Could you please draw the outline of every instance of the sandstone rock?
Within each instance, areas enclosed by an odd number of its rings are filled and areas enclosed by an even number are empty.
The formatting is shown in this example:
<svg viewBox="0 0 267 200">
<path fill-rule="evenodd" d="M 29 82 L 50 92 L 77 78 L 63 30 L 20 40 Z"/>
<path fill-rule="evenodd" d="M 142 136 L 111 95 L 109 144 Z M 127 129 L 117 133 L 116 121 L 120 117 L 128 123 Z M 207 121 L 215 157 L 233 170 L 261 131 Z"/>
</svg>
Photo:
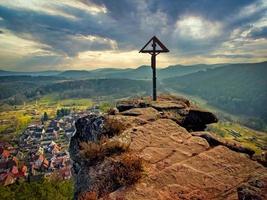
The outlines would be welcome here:
<svg viewBox="0 0 267 200">
<path fill-rule="evenodd" d="M 205 129 L 207 124 L 214 123 L 218 121 L 217 117 L 213 113 L 203 110 L 197 108 L 191 105 L 189 101 L 185 99 L 180 97 L 176 97 L 168 95 L 159 96 L 158 101 L 154 102 L 148 99 L 146 100 L 125 100 L 118 103 L 117 106 L 118 109 L 123 115 L 138 116 L 140 115 L 140 112 L 145 113 L 141 108 L 151 108 L 151 107 L 160 112 L 162 118 L 166 118 L 174 120 L 177 123 L 185 128 L 190 131 L 201 131 Z M 137 107 L 139 110 L 137 111 Z"/>
<path fill-rule="evenodd" d="M 182 123 L 182 126 L 189 130 L 196 131 L 200 131 L 205 129 L 206 128 L 206 124 L 209 124 L 218 122 L 218 120 L 216 116 L 213 113 L 196 108 L 191 108 L 189 111 L 189 112 L 184 119 Z"/>
<path fill-rule="evenodd" d="M 185 97 L 181 97 L 167 94 L 162 94 L 158 97 L 158 101 L 173 102 L 171 103 L 181 104 L 181 103 L 186 105 L 188 107 L 192 106 L 191 105 L 189 100 L 184 98 Z"/>
<path fill-rule="evenodd" d="M 116 121 L 112 118 L 94 115 L 90 115 L 79 119 L 75 124 L 76 130 L 74 135 L 71 139 L 69 148 L 70 156 L 73 161 L 73 174 L 75 181 L 75 199 L 81 199 L 86 198 L 89 196 L 94 196 L 99 197 L 109 193 L 122 186 L 121 181 L 124 180 L 129 180 L 128 173 L 134 173 L 129 171 L 133 164 L 124 163 L 121 155 L 115 156 L 128 149 L 131 139 L 129 133 L 124 131 L 125 128 L 119 119 Z M 120 129 L 123 128 L 121 132 L 117 129 Z M 140 158 L 135 161 L 139 162 Z"/>
<path fill-rule="evenodd" d="M 82 159 L 81 158 L 79 153 L 80 149 L 80 143 L 83 142 L 95 142 L 100 140 L 100 138 L 104 132 L 104 116 L 91 115 L 89 116 L 78 119 L 76 123 L 75 124 L 76 130 L 73 136 L 70 141 L 69 150 L 70 155 L 72 160 L 75 161 L 75 165 L 76 164 L 80 163 Z"/>
<path fill-rule="evenodd" d="M 109 115 L 115 115 L 119 113 L 119 110 L 116 108 L 111 108 L 108 112 Z"/>
<path fill-rule="evenodd" d="M 143 100 L 137 99 L 129 99 L 131 100 L 126 100 L 118 102 L 116 106 L 119 111 L 120 112 L 121 112 L 134 108 L 144 108 L 149 106 L 151 105 Z"/>
<path fill-rule="evenodd" d="M 120 113 L 121 115 L 130 116 L 137 116 L 142 119 L 144 119 L 148 121 L 152 121 L 157 119 L 160 118 L 161 115 L 160 114 L 157 110 L 151 107 L 146 107 L 148 108 L 135 108 L 125 111 L 124 111 Z"/>
<path fill-rule="evenodd" d="M 265 177 L 262 178 L 258 177 L 254 177 L 246 183 L 245 183 L 241 185 L 237 188 L 238 194 L 238 199 L 241 200 L 262 200 L 267 199 L 267 178 Z"/>
<path fill-rule="evenodd" d="M 162 169 L 156 169 L 150 166 L 146 168 L 147 170 L 147 176 L 143 178 L 136 184 L 132 187 L 123 189 L 109 195 L 110 199 L 115 199 L 118 197 L 123 197 L 123 199 L 184 199 L 188 200 L 195 199 L 207 200 L 212 199 L 238 199 L 238 188 L 251 177 L 261 174 L 266 178 L 266 169 L 259 164 L 238 153 L 234 152 L 223 146 L 218 146 L 216 147 L 202 152 L 196 155 L 182 159 L 174 159 L 172 164 Z M 264 193 L 263 188 L 261 188 L 261 193 Z"/>
<path fill-rule="evenodd" d="M 171 102 L 158 101 L 158 102 L 151 103 L 153 104 L 151 106 L 159 111 L 164 111 L 176 109 L 183 109 L 187 107 L 188 106 L 184 103 L 182 102 L 178 103 L 180 104 Z"/>
<path fill-rule="evenodd" d="M 181 199 L 186 200 L 197 199 L 201 200 L 218 199 L 264 199 L 266 194 L 266 184 L 267 172 L 266 168 L 243 153 L 252 154 L 250 150 L 242 147 L 235 143 L 229 143 L 210 132 L 188 132 L 188 130 L 203 130 L 206 123 L 216 123 L 217 119 L 212 113 L 192 107 L 189 102 L 182 99 L 167 96 L 159 98 L 159 102 L 140 104 L 136 100 L 126 106 L 119 107 L 120 113 L 110 116 L 95 116 L 78 120 L 76 125 L 77 130 L 70 143 L 71 157 L 74 161 L 74 168 L 78 168 L 75 175 L 75 198 L 85 199 L 90 198 L 137 200 L 166 200 Z M 108 154 L 101 154 L 100 159 L 92 160 L 81 157 L 79 142 L 89 141 L 100 145 L 103 150 L 106 146 L 117 147 L 115 144 L 123 145 L 123 151 L 112 151 Z M 122 124 L 123 131 L 118 134 L 112 134 L 103 142 L 100 138 L 108 134 L 104 127 L 107 118 L 118 121 Z M 123 156 L 131 157 L 133 153 L 133 162 L 124 162 Z M 140 171 L 140 163 L 142 163 L 142 172 L 134 170 L 136 165 Z M 125 184 L 134 177 L 138 178 Z"/>
<path fill-rule="evenodd" d="M 234 151 L 247 154 L 251 157 L 252 157 L 255 152 L 251 149 L 241 146 L 242 145 L 236 142 L 233 142 L 227 141 L 214 134 L 210 132 L 207 132 L 203 131 L 201 132 L 191 132 L 192 135 L 195 136 L 201 137 L 207 140 L 207 141 L 210 145 L 211 146 L 216 146 L 221 145 L 225 146 Z"/>
</svg>

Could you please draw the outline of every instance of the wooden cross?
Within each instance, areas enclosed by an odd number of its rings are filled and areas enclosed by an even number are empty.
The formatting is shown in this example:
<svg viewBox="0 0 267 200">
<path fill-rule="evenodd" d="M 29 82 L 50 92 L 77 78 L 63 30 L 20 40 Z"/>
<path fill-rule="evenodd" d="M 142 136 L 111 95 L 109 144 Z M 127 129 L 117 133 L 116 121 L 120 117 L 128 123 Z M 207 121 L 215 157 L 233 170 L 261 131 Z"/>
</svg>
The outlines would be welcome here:
<svg viewBox="0 0 267 200">
<path fill-rule="evenodd" d="M 156 36 L 153 36 L 145 45 L 139 52 L 140 53 L 149 53 L 151 56 L 151 66 L 153 74 L 153 101 L 156 101 L 157 99 L 156 82 L 156 56 L 160 53 L 165 53 L 169 52 L 169 51 Z M 148 48 L 150 47 L 150 42 L 151 44 L 152 49 Z M 159 49 L 157 48 L 158 46 L 159 48 Z"/>
</svg>

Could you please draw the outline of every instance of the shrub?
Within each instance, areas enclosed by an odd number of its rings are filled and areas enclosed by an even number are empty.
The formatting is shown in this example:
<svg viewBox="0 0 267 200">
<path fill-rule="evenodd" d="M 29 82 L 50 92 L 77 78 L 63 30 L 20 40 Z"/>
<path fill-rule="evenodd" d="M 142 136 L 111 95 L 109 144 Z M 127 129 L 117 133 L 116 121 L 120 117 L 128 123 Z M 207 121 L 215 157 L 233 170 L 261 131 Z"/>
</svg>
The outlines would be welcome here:
<svg viewBox="0 0 267 200">
<path fill-rule="evenodd" d="M 142 160 L 137 155 L 132 153 L 127 153 L 129 154 L 122 154 L 106 161 L 109 164 L 104 167 L 108 167 L 109 170 L 107 174 L 99 174 L 96 182 L 94 187 L 91 187 L 94 189 L 89 192 L 96 192 L 98 198 L 103 197 L 112 192 L 123 186 L 129 186 L 135 184 L 142 176 L 143 169 L 142 166 Z M 104 168 L 103 170 L 100 171 L 104 171 Z"/>
<path fill-rule="evenodd" d="M 84 158 L 88 160 L 91 160 L 100 159 L 107 155 L 112 155 L 112 154 L 121 152 L 127 150 L 128 147 L 130 143 L 130 137 L 127 133 L 123 134 L 123 132 L 126 128 L 126 125 L 125 125 L 120 121 L 118 119 L 107 117 L 104 124 L 104 131 L 99 141 L 97 142 L 81 142 L 80 145 L 81 149 L 80 151 L 80 155 Z"/>
<path fill-rule="evenodd" d="M 115 174 L 117 178 L 117 182 L 120 186 L 131 185 L 138 181 L 141 178 L 143 170 L 142 163 L 142 159 L 138 156 L 137 155 L 132 153 L 127 153 L 129 154 L 123 154 L 120 156 L 119 167 L 115 168 L 116 171 Z"/>
<path fill-rule="evenodd" d="M 99 144 L 92 142 L 81 142 L 80 145 L 81 146 L 80 155 L 85 158 L 91 160 L 93 160 L 97 158 L 103 157 L 103 147 L 102 149 L 101 144 Z"/>
<path fill-rule="evenodd" d="M 104 125 L 105 135 L 110 138 L 116 136 L 114 135 L 119 135 L 127 128 L 126 125 L 117 119 L 116 118 L 106 117 L 105 123 Z"/>
<path fill-rule="evenodd" d="M 96 192 L 85 192 L 83 193 L 78 196 L 78 200 L 97 200 L 97 197 Z"/>
</svg>

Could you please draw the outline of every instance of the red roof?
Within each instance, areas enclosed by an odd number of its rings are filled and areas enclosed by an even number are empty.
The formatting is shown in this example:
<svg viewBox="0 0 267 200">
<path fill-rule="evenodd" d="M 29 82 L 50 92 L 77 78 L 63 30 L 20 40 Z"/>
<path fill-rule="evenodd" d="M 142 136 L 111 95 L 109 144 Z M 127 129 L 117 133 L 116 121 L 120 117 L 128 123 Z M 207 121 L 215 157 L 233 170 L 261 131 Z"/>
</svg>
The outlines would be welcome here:
<svg viewBox="0 0 267 200">
<path fill-rule="evenodd" d="M 44 167 L 48 168 L 49 166 L 49 161 L 46 159 L 44 159 L 43 164 Z"/>
<path fill-rule="evenodd" d="M 11 173 L 8 173 L 4 175 L 4 178 L 1 182 L 2 185 L 6 186 L 14 183 L 16 179 L 16 178 L 13 177 Z"/>
<path fill-rule="evenodd" d="M 11 172 L 11 173 L 15 175 L 19 173 L 18 168 L 15 166 L 13 166 Z"/>
<path fill-rule="evenodd" d="M 10 156 L 10 152 L 8 150 L 4 150 L 1 155 L 3 156 L 1 157 L 8 158 Z"/>
<path fill-rule="evenodd" d="M 21 172 L 25 174 L 27 171 L 27 166 L 25 165 L 24 164 L 21 168 Z"/>
</svg>

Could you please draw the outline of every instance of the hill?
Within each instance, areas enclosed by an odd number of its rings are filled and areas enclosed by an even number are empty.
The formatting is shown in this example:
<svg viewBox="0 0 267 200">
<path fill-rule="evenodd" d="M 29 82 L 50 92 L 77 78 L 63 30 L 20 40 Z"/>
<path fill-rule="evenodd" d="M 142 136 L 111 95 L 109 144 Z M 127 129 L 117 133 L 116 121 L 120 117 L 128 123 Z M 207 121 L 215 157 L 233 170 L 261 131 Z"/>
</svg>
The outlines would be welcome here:
<svg viewBox="0 0 267 200">
<path fill-rule="evenodd" d="M 83 70 L 68 70 L 63 72 L 62 72 L 56 76 L 58 76 L 63 77 L 76 79 L 79 78 L 86 78 L 91 77 L 89 76 L 93 74 L 89 71 Z"/>
<path fill-rule="evenodd" d="M 135 69 L 125 68 L 127 69 L 111 68 L 104 68 L 92 70 L 77 70 L 55 71 L 57 70 L 52 71 L 28 72 L 20 72 L 0 70 L 0 76 L 54 76 L 70 78 L 75 79 L 84 79 L 111 78 L 144 79 L 151 79 L 151 70 L 150 66 L 144 66 L 139 67 Z M 164 68 L 158 68 L 158 75 L 159 79 L 167 78 L 175 76 L 180 76 L 212 68 L 220 67 L 226 65 L 224 64 L 208 65 L 200 64 L 198 65 L 193 65 L 189 66 L 181 65 L 174 65 Z"/>
<path fill-rule="evenodd" d="M 168 78 L 177 76 L 181 76 L 193 73 L 200 71 L 204 71 L 208 69 L 211 69 L 219 67 L 226 65 L 227 64 L 217 64 L 211 65 L 200 64 L 196 65 L 187 66 L 181 65 L 173 65 L 166 68 L 165 68 L 158 70 L 158 75 L 160 79 Z"/>
<path fill-rule="evenodd" d="M 65 71 L 57 75 L 59 76 L 77 79 L 82 78 L 90 78 L 94 79 L 99 78 L 118 78 L 123 79 L 128 78 L 126 79 L 143 80 L 150 80 L 151 78 L 151 68 L 150 66 L 146 66 L 145 65 L 139 67 L 135 69 L 129 69 L 131 68 L 124 69 L 106 68 L 87 71 L 85 70 L 71 70 Z M 175 76 L 180 76 L 212 68 L 223 66 L 224 65 L 194 65 L 190 66 L 178 65 L 170 66 L 166 68 L 158 68 L 157 72 L 158 74 L 158 78 L 160 79 L 169 78 Z"/>
<path fill-rule="evenodd" d="M 35 94 L 44 95 L 54 93 L 58 94 L 61 98 L 82 98 L 106 96 L 121 97 L 133 96 L 143 94 L 148 94 L 150 90 L 151 84 L 146 81 L 140 81 L 125 79 L 90 79 L 86 80 L 81 80 L 67 81 L 56 83 L 46 85 L 35 90 Z"/>
<path fill-rule="evenodd" d="M 26 101 L 32 100 L 46 95 L 54 95 L 60 98 L 84 98 L 102 96 L 122 97 L 148 94 L 150 90 L 151 84 L 150 82 L 138 80 L 120 79 L 98 79 L 76 80 L 68 79 L 64 77 L 52 76 L 53 77 L 45 76 L 40 76 L 36 77 L 32 76 L 8 76 L 0 77 L 0 86 L 1 90 L 0 97 L 0 104 L 6 103 L 10 105 L 16 105 L 21 104 Z"/>
<path fill-rule="evenodd" d="M 0 76 L 54 76 L 59 74 L 62 72 L 55 70 L 42 71 L 36 72 L 20 72 L 12 71 L 0 70 Z"/>
<path fill-rule="evenodd" d="M 239 115 L 245 115 L 247 122 L 252 126 L 259 128 L 264 128 L 264 123 L 267 123 L 267 113 L 265 107 L 267 99 L 267 81 L 266 77 L 267 71 L 267 61 L 262 63 L 244 64 L 231 64 L 221 67 L 193 73 L 179 77 L 168 78 L 163 81 L 167 86 L 176 90 L 202 97 L 202 98 L 207 100 L 209 104 L 214 105 L 231 113 Z"/>
</svg>

